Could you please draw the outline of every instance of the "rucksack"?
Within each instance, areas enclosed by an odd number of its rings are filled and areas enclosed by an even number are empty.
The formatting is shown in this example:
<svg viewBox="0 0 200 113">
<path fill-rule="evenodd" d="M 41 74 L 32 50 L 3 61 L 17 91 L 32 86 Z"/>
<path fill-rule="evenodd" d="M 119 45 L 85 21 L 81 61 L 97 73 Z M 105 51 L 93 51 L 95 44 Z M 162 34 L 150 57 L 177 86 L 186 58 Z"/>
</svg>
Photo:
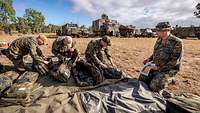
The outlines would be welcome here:
<svg viewBox="0 0 200 113">
<path fill-rule="evenodd" d="M 123 72 L 120 70 L 116 68 L 110 67 L 109 67 L 105 69 L 102 69 L 104 77 L 107 79 L 121 79 L 123 75 Z"/>
<path fill-rule="evenodd" d="M 42 92 L 41 90 L 38 90 L 42 87 L 39 84 L 35 83 L 37 80 L 39 75 L 40 74 L 36 72 L 26 71 L 26 72 L 22 74 L 10 88 L 4 92 L 3 97 L 2 99 L 1 97 L 1 103 L 7 103 L 3 105 L 10 104 L 20 104 L 25 106 L 25 105 L 34 101 L 35 101 L 36 97 L 37 97 L 41 96 Z"/>
<path fill-rule="evenodd" d="M 99 69 L 95 66 L 91 64 L 86 62 L 87 61 L 81 60 L 79 61 L 77 61 L 75 66 L 73 67 L 72 68 L 72 74 L 76 82 L 79 86 L 93 86 L 101 83 L 102 81 L 103 83 L 103 79 L 104 79 L 102 74 Z"/>
<path fill-rule="evenodd" d="M 12 85 L 14 80 L 18 78 L 19 74 L 17 72 L 13 71 L 10 71 L 0 74 L 0 95 L 2 95 L 2 93 L 6 90 Z"/>
<path fill-rule="evenodd" d="M 55 57 L 51 59 L 49 63 L 49 72 L 48 74 L 54 78 L 56 80 L 60 82 L 66 83 L 70 77 L 71 73 L 70 70 L 71 72 L 71 67 L 70 67 L 65 63 L 68 61 L 61 63 L 60 63 L 57 57 Z"/>
</svg>

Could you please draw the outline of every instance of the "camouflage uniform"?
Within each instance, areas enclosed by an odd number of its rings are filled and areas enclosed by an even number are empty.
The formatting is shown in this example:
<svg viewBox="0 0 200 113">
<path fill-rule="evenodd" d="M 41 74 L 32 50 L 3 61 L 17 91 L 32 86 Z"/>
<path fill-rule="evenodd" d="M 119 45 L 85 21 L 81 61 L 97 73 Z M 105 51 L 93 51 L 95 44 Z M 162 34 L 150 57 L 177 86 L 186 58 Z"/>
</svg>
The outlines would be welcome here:
<svg viewBox="0 0 200 113">
<path fill-rule="evenodd" d="M 52 48 L 52 52 L 55 56 L 59 58 L 59 60 L 63 61 L 65 58 L 72 58 L 70 59 L 74 64 L 75 60 L 79 57 L 79 51 L 78 49 L 74 49 L 74 51 L 70 51 L 70 48 L 68 48 L 64 47 L 62 40 L 66 37 L 60 37 L 56 39 L 53 43 Z M 73 41 L 72 46 L 71 48 L 75 48 L 75 44 Z"/>
<path fill-rule="evenodd" d="M 103 52 L 104 52 L 107 58 L 110 59 L 111 57 L 108 47 L 104 48 L 101 46 L 100 41 L 102 40 L 93 40 L 91 41 L 90 41 L 86 49 L 85 54 L 86 61 L 90 63 L 95 65 L 95 66 L 99 67 L 100 63 L 105 63 L 105 61 L 103 57 Z"/>
<path fill-rule="evenodd" d="M 24 56 L 29 54 L 33 59 L 33 61 L 34 65 L 39 64 L 37 63 L 45 61 L 43 59 L 44 55 L 42 53 L 41 49 L 40 49 L 38 44 L 35 38 L 33 37 L 23 37 L 19 38 L 13 41 L 8 48 L 8 49 L 3 50 L 2 53 L 8 57 L 13 63 L 16 68 L 21 67 L 19 68 L 24 68 L 24 64 L 23 59 Z"/>
<path fill-rule="evenodd" d="M 165 88 L 170 82 L 171 84 L 174 78 L 174 77 L 179 70 L 180 66 L 180 62 L 182 55 L 182 41 L 178 38 L 172 35 L 171 34 L 168 38 L 166 43 L 164 44 L 162 44 L 162 39 L 160 38 L 158 38 L 155 44 L 153 53 L 151 57 L 150 56 L 149 61 L 153 61 L 153 63 L 160 69 L 156 70 L 151 70 L 148 76 L 149 77 L 149 81 L 147 82 L 152 90 L 154 91 L 158 91 Z"/>
</svg>

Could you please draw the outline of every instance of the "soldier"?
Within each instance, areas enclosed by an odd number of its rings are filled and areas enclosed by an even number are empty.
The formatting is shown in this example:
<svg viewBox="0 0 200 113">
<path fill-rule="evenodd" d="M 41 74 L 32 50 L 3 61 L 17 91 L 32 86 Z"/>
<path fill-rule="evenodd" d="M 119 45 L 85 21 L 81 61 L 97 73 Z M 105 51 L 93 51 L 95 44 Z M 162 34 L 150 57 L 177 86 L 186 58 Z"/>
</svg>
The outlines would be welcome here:
<svg viewBox="0 0 200 113">
<path fill-rule="evenodd" d="M 95 66 L 99 68 L 99 67 L 104 69 L 107 68 L 109 67 L 105 64 L 105 61 L 103 57 L 103 50 L 107 58 L 111 63 L 113 65 L 112 59 L 110 54 L 109 51 L 108 46 L 111 46 L 110 37 L 106 36 L 103 36 L 102 38 L 98 40 L 94 40 L 90 41 L 86 49 L 85 54 L 86 61 L 90 63 L 95 65 Z"/>
<path fill-rule="evenodd" d="M 65 58 L 70 58 L 70 61 L 72 61 L 71 63 L 73 64 L 79 57 L 79 53 L 78 49 L 75 48 L 75 44 L 72 39 L 72 37 L 68 36 L 64 37 L 60 37 L 56 39 L 53 43 L 52 48 L 52 53 L 57 57 L 58 57 L 61 62 L 65 61 L 67 59 Z"/>
<path fill-rule="evenodd" d="M 152 91 L 159 91 L 167 87 L 167 85 L 173 82 L 175 76 L 179 70 L 180 66 L 180 62 L 182 55 L 182 40 L 174 36 L 170 33 L 172 29 L 170 24 L 168 23 L 170 22 L 161 22 L 157 24 L 156 28 L 157 32 L 156 33 L 158 37 L 158 38 L 154 46 L 154 50 L 153 53 L 150 58 L 146 59 L 143 63 L 149 65 L 149 63 L 150 63 L 154 64 L 147 77 L 146 76 L 146 80 L 143 79 L 145 78 L 141 76 L 143 75 L 140 75 L 139 80 L 145 81 L 147 83 Z"/>
<path fill-rule="evenodd" d="M 39 36 L 35 38 L 33 37 L 22 37 L 15 40 L 9 45 L 8 49 L 4 49 L 0 52 L 8 58 L 13 62 L 15 68 L 19 71 L 25 71 L 25 67 L 24 65 L 23 58 L 24 56 L 29 54 L 32 57 L 33 61 L 33 66 L 37 71 L 41 71 L 38 73 L 40 73 L 44 74 L 45 70 L 43 66 L 39 64 L 43 63 L 45 64 L 49 63 L 43 59 L 45 59 L 45 57 L 42 53 L 41 49 L 38 47 L 41 45 L 47 45 L 48 40 L 45 35 L 40 34 Z"/>
</svg>

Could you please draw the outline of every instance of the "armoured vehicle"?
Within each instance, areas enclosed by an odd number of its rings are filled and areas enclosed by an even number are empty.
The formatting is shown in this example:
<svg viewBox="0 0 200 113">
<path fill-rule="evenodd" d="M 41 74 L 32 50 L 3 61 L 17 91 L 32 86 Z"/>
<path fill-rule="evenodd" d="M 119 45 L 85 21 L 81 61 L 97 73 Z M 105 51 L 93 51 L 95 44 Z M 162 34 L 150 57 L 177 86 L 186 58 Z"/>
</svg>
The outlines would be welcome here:
<svg viewBox="0 0 200 113">
<path fill-rule="evenodd" d="M 61 26 L 59 30 L 57 31 L 57 35 L 60 36 L 67 36 L 65 35 L 75 37 L 80 37 L 80 29 L 77 24 L 69 23 L 64 24 L 66 25 Z"/>
<path fill-rule="evenodd" d="M 120 25 L 119 29 L 120 35 L 120 36 L 127 37 L 133 37 L 134 36 L 136 31 L 135 26 L 130 25 L 128 26 Z"/>
<path fill-rule="evenodd" d="M 106 14 L 102 14 L 102 15 L 101 19 L 96 19 L 98 20 L 93 21 L 92 25 L 92 29 L 93 33 L 95 33 L 97 35 L 104 35 L 115 36 L 119 36 L 119 26 L 120 26 L 118 22 L 115 20 L 110 20 Z"/>
</svg>

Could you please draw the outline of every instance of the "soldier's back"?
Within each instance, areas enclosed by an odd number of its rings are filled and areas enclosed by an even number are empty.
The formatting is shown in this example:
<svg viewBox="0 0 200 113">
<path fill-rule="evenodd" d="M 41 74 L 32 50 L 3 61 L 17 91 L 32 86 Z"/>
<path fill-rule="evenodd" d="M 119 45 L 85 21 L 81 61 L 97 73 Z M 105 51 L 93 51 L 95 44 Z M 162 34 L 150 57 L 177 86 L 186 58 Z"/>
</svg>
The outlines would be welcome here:
<svg viewBox="0 0 200 113">
<path fill-rule="evenodd" d="M 33 38 L 35 37 L 22 37 L 20 38 L 19 38 L 15 40 L 10 44 L 9 48 L 14 52 L 21 52 L 19 53 L 24 52 L 28 51 L 29 47 L 31 47 L 31 45 L 37 45 L 37 43 L 35 39 Z"/>
</svg>

